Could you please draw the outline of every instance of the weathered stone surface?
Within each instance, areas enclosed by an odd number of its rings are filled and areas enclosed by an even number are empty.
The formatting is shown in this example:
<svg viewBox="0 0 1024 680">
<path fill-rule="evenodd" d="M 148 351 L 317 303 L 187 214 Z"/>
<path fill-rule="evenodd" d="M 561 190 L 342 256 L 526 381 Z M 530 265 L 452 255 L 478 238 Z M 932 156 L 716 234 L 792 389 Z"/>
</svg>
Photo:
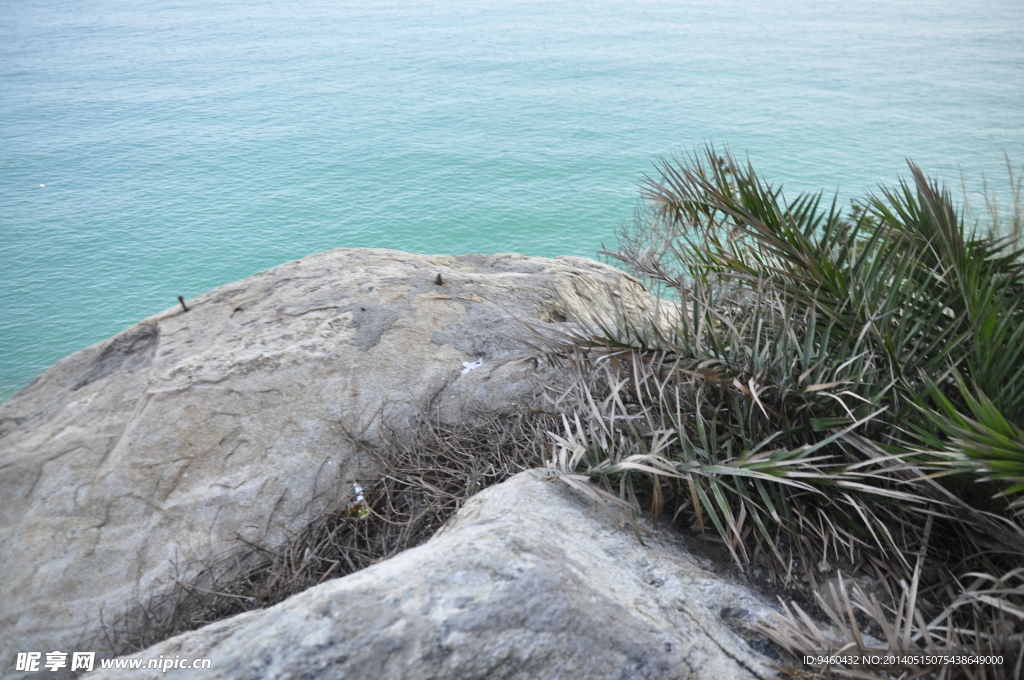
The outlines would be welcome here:
<svg viewBox="0 0 1024 680">
<path fill-rule="evenodd" d="M 274 544 L 338 498 L 347 481 L 372 473 L 344 432 L 373 441 L 382 418 L 400 428 L 429 404 L 449 424 L 479 412 L 508 410 L 535 400 L 536 384 L 528 366 L 495 362 L 513 350 L 521 319 L 538 325 L 610 309 L 617 299 L 637 313 L 653 302 L 636 282 L 612 267 L 577 258 L 540 259 L 514 255 L 435 257 L 363 249 L 338 250 L 306 257 L 210 292 L 147 319 L 110 339 L 65 358 L 0 408 L 0 641 L 0 668 L 11 669 L 14 651 L 68 649 L 99 631 L 101 614 L 108 620 L 163 588 L 173 574 L 187 578 L 192 567 L 238 544 L 237 537 Z"/>
<path fill-rule="evenodd" d="M 732 631 L 726 620 L 743 611 L 749 616 L 767 611 L 768 603 L 745 588 L 716 575 L 683 548 L 679 537 L 666 530 L 640 544 L 630 532 L 617 527 L 594 503 L 560 482 L 542 479 L 536 471 L 527 471 L 472 498 L 441 532 L 425 544 L 365 570 L 315 587 L 266 610 L 243 614 L 167 640 L 130 658 L 211 659 L 210 670 L 170 670 L 166 677 L 213 678 L 361 678 L 473 680 L 583 678 L 598 680 L 710 678 L 721 680 L 771 677 L 771 668 Z M 163 678 L 160 670 L 107 670 L 96 678 Z"/>
</svg>

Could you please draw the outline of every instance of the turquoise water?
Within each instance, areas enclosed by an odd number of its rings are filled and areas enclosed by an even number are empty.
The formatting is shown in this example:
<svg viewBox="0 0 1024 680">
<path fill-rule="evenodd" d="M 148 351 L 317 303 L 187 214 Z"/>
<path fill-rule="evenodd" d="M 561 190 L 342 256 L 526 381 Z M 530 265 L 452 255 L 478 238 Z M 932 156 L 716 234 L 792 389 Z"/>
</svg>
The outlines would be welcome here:
<svg viewBox="0 0 1024 680">
<path fill-rule="evenodd" d="M 1024 4 L 1019 0 L 818 1 L 536 2 L 414 2 L 62 0 L 0 0 L 0 399 L 6 398 L 54 361 L 186 298 L 296 257 L 335 247 L 369 246 L 435 253 L 517 251 L 537 255 L 593 255 L 633 213 L 637 180 L 657 158 L 710 140 L 749 155 L 763 174 L 791 189 L 824 188 L 850 196 L 906 173 L 903 158 L 912 157 L 929 172 L 959 183 L 959 167 L 972 180 L 1005 178 L 1003 154 L 1024 163 Z"/>
</svg>

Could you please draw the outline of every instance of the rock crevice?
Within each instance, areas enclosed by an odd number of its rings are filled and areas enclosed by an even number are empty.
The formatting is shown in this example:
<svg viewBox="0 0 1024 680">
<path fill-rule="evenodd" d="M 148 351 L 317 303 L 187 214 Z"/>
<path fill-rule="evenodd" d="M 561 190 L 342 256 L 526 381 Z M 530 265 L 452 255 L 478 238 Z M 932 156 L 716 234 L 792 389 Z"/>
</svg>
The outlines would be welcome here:
<svg viewBox="0 0 1024 680">
<path fill-rule="evenodd" d="M 586 678 L 595 680 L 715 678 L 719 680 L 752 680 L 775 676 L 766 659 L 753 651 L 718 615 L 724 608 L 741 609 L 749 616 L 768 611 L 771 605 L 748 589 L 708 572 L 669 529 L 654 533 L 641 544 L 586 498 L 540 471 L 526 471 L 473 497 L 442 531 L 425 544 L 355 574 L 319 585 L 266 610 L 243 614 L 173 638 L 141 652 L 134 658 L 210 658 L 215 665 L 208 671 L 188 671 L 195 678 L 373 677 L 401 679 L 440 678 L 463 680 Z M 160 671 L 102 673 L 99 678 L 160 677 Z"/>
</svg>

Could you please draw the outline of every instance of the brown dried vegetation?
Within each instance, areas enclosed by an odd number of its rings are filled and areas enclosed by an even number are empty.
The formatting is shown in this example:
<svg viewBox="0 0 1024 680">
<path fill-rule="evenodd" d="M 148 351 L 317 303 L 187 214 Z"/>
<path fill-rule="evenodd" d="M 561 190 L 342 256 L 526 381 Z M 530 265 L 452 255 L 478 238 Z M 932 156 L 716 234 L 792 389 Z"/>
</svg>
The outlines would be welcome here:
<svg viewBox="0 0 1024 680">
<path fill-rule="evenodd" d="M 472 495 L 523 470 L 541 465 L 546 432 L 555 425 L 550 415 L 526 411 L 518 415 L 491 417 L 471 426 L 451 427 L 425 422 L 412 439 L 389 433 L 378 446 L 352 439 L 376 464 L 374 474 L 352 482 L 360 486 L 362 501 L 345 489 L 338 494 L 350 499 L 312 520 L 284 546 L 261 545 L 241 541 L 230 553 L 164 589 L 159 596 L 139 602 L 127 612 L 108 621 L 94 647 L 106 647 L 120 655 L 132 653 L 173 636 L 240 613 L 271 606 L 328 579 L 351 574 L 428 540 Z"/>
</svg>

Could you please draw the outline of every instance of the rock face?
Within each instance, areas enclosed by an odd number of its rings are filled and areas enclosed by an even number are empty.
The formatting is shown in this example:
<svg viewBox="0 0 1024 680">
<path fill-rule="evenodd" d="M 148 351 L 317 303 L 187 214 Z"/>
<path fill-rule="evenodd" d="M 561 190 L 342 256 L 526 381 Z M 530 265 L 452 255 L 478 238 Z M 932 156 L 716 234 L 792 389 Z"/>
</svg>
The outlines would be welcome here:
<svg viewBox="0 0 1024 680">
<path fill-rule="evenodd" d="M 335 250 L 298 260 L 215 290 L 145 320 L 110 339 L 64 358 L 0 408 L 0 641 L 0 674 L 13 669 L 15 651 L 70 650 L 99 633 L 102 623 L 167 586 L 171 577 L 188 578 L 192 569 L 245 539 L 274 545 L 351 489 L 351 481 L 374 474 L 347 434 L 373 441 L 383 422 L 401 430 L 426 409 L 448 424 L 481 412 L 505 411 L 535 403 L 537 384 L 528 366 L 494 361 L 513 352 L 524 321 L 540 325 L 607 312 L 619 301 L 638 314 L 654 303 L 638 283 L 612 267 L 577 258 L 540 259 L 516 255 L 429 257 L 384 250 Z"/>
<path fill-rule="evenodd" d="M 212 678 L 362 678 L 475 680 L 580 678 L 599 679 L 767 678 L 773 675 L 763 658 L 751 651 L 722 618 L 735 618 L 735 612 L 761 613 L 769 607 L 759 596 L 708 571 L 667 530 L 646 539 L 644 546 L 577 491 L 530 470 L 476 495 L 431 541 L 363 571 L 317 586 L 266 610 L 242 614 L 167 640 L 130 658 L 210 659 L 210 670 L 171 670 L 167 677 Z M 96 678 L 164 678 L 161 670 L 107 670 Z"/>
</svg>

